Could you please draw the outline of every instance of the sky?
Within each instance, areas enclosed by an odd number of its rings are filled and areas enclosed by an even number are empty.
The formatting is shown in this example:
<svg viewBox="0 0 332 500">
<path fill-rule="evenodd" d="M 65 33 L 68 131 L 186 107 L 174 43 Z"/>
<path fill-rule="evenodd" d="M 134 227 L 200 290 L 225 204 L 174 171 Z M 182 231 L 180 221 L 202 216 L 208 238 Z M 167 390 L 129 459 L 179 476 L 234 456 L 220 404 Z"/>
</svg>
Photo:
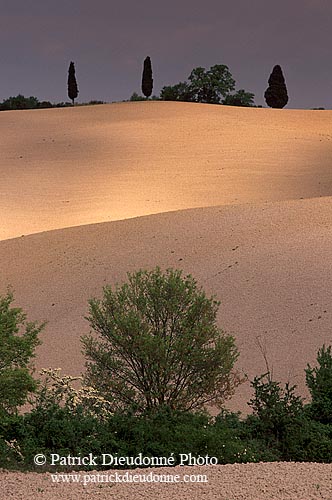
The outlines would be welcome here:
<svg viewBox="0 0 332 500">
<path fill-rule="evenodd" d="M 70 61 L 74 61 L 79 91 L 78 103 L 101 99 L 108 102 L 129 99 L 133 92 L 140 93 L 143 61 L 149 55 L 152 61 L 154 84 L 153 94 L 158 95 L 163 85 L 171 85 L 187 79 L 192 69 L 201 66 L 207 69 L 214 64 L 224 64 L 228 66 L 236 82 L 236 90 L 242 88 L 255 94 L 255 104 L 265 105 L 264 94 L 269 76 L 275 64 L 280 64 L 284 74 L 289 96 L 288 108 L 332 107 L 332 1 L 327 0 L 169 0 L 161 2 L 149 0 L 14 0 L 0 0 L 0 100 L 19 94 L 53 102 L 67 101 L 67 74 Z"/>
</svg>

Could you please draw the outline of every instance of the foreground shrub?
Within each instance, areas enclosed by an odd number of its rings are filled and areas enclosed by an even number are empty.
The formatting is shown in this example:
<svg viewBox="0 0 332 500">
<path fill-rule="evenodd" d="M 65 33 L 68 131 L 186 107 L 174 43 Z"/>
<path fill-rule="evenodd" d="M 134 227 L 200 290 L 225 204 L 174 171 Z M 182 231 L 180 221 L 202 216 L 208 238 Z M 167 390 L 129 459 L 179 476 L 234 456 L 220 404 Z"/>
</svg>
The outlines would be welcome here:
<svg viewBox="0 0 332 500">
<path fill-rule="evenodd" d="M 138 415 L 129 412 L 112 414 L 106 421 L 86 414 L 80 406 L 73 410 L 55 405 L 47 408 L 37 408 L 25 415 L 13 417 L 0 427 L 0 467 L 17 467 L 29 469 L 34 468 L 33 457 L 37 454 L 43 453 L 48 459 L 52 453 L 62 456 L 87 456 L 91 453 L 99 458 L 104 454 L 109 454 L 115 457 L 137 457 L 141 454 L 145 457 L 174 457 L 173 465 L 179 464 L 181 460 L 187 460 L 187 465 L 194 465 L 196 457 L 216 457 L 219 463 L 242 463 L 267 459 L 275 459 L 275 455 L 264 449 L 259 441 L 244 436 L 243 424 L 239 420 L 235 426 L 231 418 L 222 417 L 214 419 L 206 414 L 174 411 L 166 407 L 160 408 L 156 411 Z M 109 463 L 104 466 L 98 462 L 98 468 L 136 468 L 136 463 L 121 465 Z M 73 467 L 87 469 L 96 467 L 92 466 Z M 188 459 L 182 457 L 188 455 Z"/>
<path fill-rule="evenodd" d="M 312 400 L 308 408 L 311 418 L 325 424 L 332 424 L 332 355 L 331 346 L 326 348 L 324 344 L 317 354 L 317 366 L 313 368 L 309 365 L 305 371 L 306 373 L 306 383 L 310 392 Z"/>
<path fill-rule="evenodd" d="M 42 453 L 48 458 L 47 469 L 55 471 L 49 460 L 52 453 L 62 456 L 82 457 L 92 455 L 100 458 L 97 465 L 74 465 L 56 466 L 56 470 L 86 469 L 133 468 L 141 465 L 131 461 L 136 457 L 174 457 L 174 462 L 170 465 L 177 465 L 187 454 L 186 464 L 194 466 L 196 457 L 215 457 L 219 464 L 271 461 L 299 461 L 332 462 L 332 426 L 310 420 L 305 413 L 295 413 L 288 419 L 272 412 L 268 414 L 257 413 L 242 420 L 239 415 L 224 410 L 215 418 L 201 412 L 196 413 L 176 411 L 168 407 L 163 407 L 137 415 L 133 410 L 111 413 L 101 419 L 98 412 L 94 414 L 79 404 L 67 405 L 65 397 L 61 404 L 52 403 L 50 399 L 24 415 L 8 415 L 0 421 L 0 467 L 13 468 L 34 469 L 33 456 Z M 130 457 L 125 465 L 110 461 L 111 457 Z M 283 422 L 282 432 L 276 433 L 275 428 L 276 421 Z M 101 458 L 103 454 L 108 454 L 108 463 L 103 465 Z M 285 399 L 282 391 L 281 398 Z"/>
<path fill-rule="evenodd" d="M 26 317 L 21 308 L 13 307 L 11 305 L 14 299 L 12 293 L 8 293 L 5 297 L 0 297 L 0 416 L 9 413 L 15 413 L 19 407 L 25 403 L 28 395 L 36 389 L 36 384 L 30 372 L 31 368 L 31 361 L 35 355 L 35 349 L 40 343 L 38 336 L 44 325 L 38 325 L 32 322 L 26 322 Z"/>
<path fill-rule="evenodd" d="M 246 431 L 247 435 L 264 442 L 264 447 L 276 453 L 280 460 L 330 462 L 332 461 L 332 426 L 319 424 L 310 418 L 310 413 L 300 397 L 295 395 L 296 386 L 290 386 L 286 384 L 283 390 L 279 383 L 272 380 L 269 373 L 255 378 L 252 384 L 254 391 L 254 397 L 248 404 L 253 408 L 253 415 L 248 416 L 246 420 Z"/>
<path fill-rule="evenodd" d="M 106 420 L 112 413 L 110 403 L 97 392 L 94 388 L 80 384 L 77 388 L 77 382 L 81 383 L 83 377 L 61 376 L 61 369 L 49 369 L 43 369 L 39 374 L 44 377 L 40 383 L 38 388 L 30 402 L 35 410 L 49 411 L 50 408 L 57 407 L 62 407 L 74 413 L 79 407 L 85 415 L 94 417 L 100 420 Z"/>
<path fill-rule="evenodd" d="M 82 337 L 85 353 L 88 358 L 86 383 L 95 388 L 118 409 L 133 407 L 139 412 L 165 406 L 180 410 L 200 409 L 207 403 L 220 405 L 229 397 L 240 382 L 239 375 L 232 370 L 238 354 L 233 337 L 224 334 L 216 325 L 216 314 L 219 303 L 213 298 L 208 298 L 190 275 L 183 277 L 181 271 L 169 269 L 163 274 L 158 267 L 151 271 L 140 271 L 128 276 L 129 282 L 114 289 L 105 286 L 103 300 L 94 299 L 90 301 L 90 314 L 87 319 L 94 330 L 99 334 L 99 339 L 92 335 Z"/>
</svg>

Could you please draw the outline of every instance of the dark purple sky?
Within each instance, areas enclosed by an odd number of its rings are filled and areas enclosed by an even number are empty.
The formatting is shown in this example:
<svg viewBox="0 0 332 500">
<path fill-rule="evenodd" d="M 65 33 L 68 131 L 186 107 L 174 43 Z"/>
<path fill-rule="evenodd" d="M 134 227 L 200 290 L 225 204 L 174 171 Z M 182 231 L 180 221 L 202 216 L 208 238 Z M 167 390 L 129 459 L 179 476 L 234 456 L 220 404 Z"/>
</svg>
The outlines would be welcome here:
<svg viewBox="0 0 332 500">
<path fill-rule="evenodd" d="M 195 66 L 208 68 L 215 64 L 227 64 L 238 87 L 255 93 L 255 104 L 265 104 L 263 96 L 272 67 L 280 63 L 284 73 L 290 99 L 287 107 L 296 108 L 324 107 L 332 109 L 332 0 L 167 0 L 162 2 L 147 0 L 0 0 L 0 52 L 1 56 L 0 87 L 0 100 L 19 93 L 36 96 L 41 100 L 68 101 L 66 85 L 68 65 L 71 59 L 75 62 L 78 85 L 80 90 L 79 101 L 84 102 L 94 99 L 109 101 L 127 99 L 134 91 L 140 92 L 143 59 L 149 54 L 152 60 L 154 79 L 154 93 L 158 94 L 162 86 L 185 80 Z"/>
</svg>

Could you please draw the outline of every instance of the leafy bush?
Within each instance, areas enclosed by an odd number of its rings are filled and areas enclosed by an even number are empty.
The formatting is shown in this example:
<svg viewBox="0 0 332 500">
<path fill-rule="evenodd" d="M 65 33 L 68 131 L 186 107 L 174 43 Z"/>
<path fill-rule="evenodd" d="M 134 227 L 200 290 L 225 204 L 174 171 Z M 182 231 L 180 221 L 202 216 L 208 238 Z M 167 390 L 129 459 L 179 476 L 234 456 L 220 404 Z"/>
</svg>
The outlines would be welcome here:
<svg viewBox="0 0 332 500">
<path fill-rule="evenodd" d="M 305 371 L 306 375 L 306 383 L 311 395 L 312 401 L 308 408 L 311 418 L 325 424 L 332 424 L 332 355 L 331 346 L 327 347 L 323 346 L 317 353 L 317 360 L 318 366 L 311 368 L 310 364 Z"/>
<path fill-rule="evenodd" d="M 167 101 L 172 101 L 193 102 L 193 96 L 191 92 L 189 84 L 185 82 L 181 82 L 173 86 L 164 86 L 160 93 L 160 99 Z"/>
<path fill-rule="evenodd" d="M 39 373 L 44 377 L 30 402 L 33 408 L 37 410 L 47 411 L 51 408 L 59 406 L 64 408 L 74 413 L 78 407 L 85 415 L 94 417 L 100 420 L 106 420 L 111 414 L 111 410 L 110 403 L 104 398 L 93 388 L 88 386 L 82 385 L 78 388 L 74 387 L 75 382 L 82 381 L 82 377 L 60 376 L 61 369 L 44 369 Z"/>
<path fill-rule="evenodd" d="M 94 105 L 105 104 L 105 102 L 101 100 L 91 100 L 86 104 L 89 105 Z"/>
<path fill-rule="evenodd" d="M 28 97 L 24 97 L 24 96 L 20 94 L 15 97 L 10 97 L 4 100 L 0 105 L 0 110 L 34 109 L 38 108 L 40 103 L 39 102 L 37 98 L 32 96 Z"/>
<path fill-rule="evenodd" d="M 294 394 L 296 386 L 285 385 L 285 389 L 281 388 L 279 383 L 272 380 L 270 374 L 267 373 L 259 377 L 255 377 L 251 384 L 254 390 L 254 398 L 250 400 L 249 405 L 253 411 L 253 415 L 256 420 L 257 429 L 259 429 L 259 435 L 265 439 L 280 442 L 284 440 L 286 436 L 288 425 L 300 418 L 304 415 L 303 403 L 302 399 Z"/>
<path fill-rule="evenodd" d="M 18 407 L 25 403 L 28 393 L 33 392 L 36 388 L 36 383 L 29 371 L 31 359 L 35 356 L 34 350 L 40 343 L 38 336 L 45 324 L 38 325 L 34 322 L 26 322 L 26 314 L 23 313 L 21 308 L 10 307 L 14 299 L 12 293 L 8 292 L 6 296 L 0 298 L 0 415 L 4 413 L 15 413 Z"/>
<path fill-rule="evenodd" d="M 43 101 L 38 103 L 38 108 L 43 109 L 52 108 L 53 106 L 53 104 L 49 101 Z"/>
<path fill-rule="evenodd" d="M 174 457 L 174 465 L 179 463 L 181 454 L 189 454 L 193 457 L 216 457 L 219 464 L 290 460 L 299 461 L 332 462 L 332 426 L 313 421 L 305 416 L 295 415 L 285 422 L 284 432 L 276 439 L 275 435 L 267 432 L 266 422 L 262 423 L 257 414 L 248 416 L 245 420 L 241 420 L 240 415 L 224 410 L 215 418 L 205 413 L 196 413 L 176 411 L 168 407 L 163 407 L 137 415 L 134 411 L 117 412 L 101 419 L 89 412 L 80 404 L 73 407 L 51 404 L 38 406 L 25 415 L 10 415 L 0 420 L 0 467 L 33 469 L 33 456 L 43 452 L 48 458 L 52 452 L 64 456 L 88 456 L 90 452 L 94 456 L 101 457 L 105 452 L 120 457 L 136 457 L 140 455 L 148 457 Z M 113 464 L 104 466 L 99 461 L 97 469 L 137 467 L 135 464 L 123 465 Z M 96 466 L 70 466 L 70 469 L 90 469 Z M 68 469 L 68 465 L 56 469 Z"/>
<path fill-rule="evenodd" d="M 140 96 L 138 93 L 134 92 L 131 96 L 129 100 L 132 101 L 145 101 L 147 100 L 146 97 Z"/>
<path fill-rule="evenodd" d="M 330 462 L 332 461 L 332 426 L 326 426 L 317 423 L 310 418 L 310 413 L 300 397 L 295 395 L 296 386 L 290 386 L 286 384 L 284 389 L 281 389 L 280 384 L 272 380 L 268 373 L 260 377 L 256 377 L 252 383 L 255 393 L 254 397 L 249 403 L 253 410 L 253 415 L 249 415 L 246 420 L 246 429 L 247 435 L 264 442 L 264 447 L 276 453 L 280 460 Z"/>
<path fill-rule="evenodd" d="M 209 300 L 191 276 L 182 277 L 182 271 L 168 269 L 164 274 L 157 268 L 151 271 L 139 271 L 134 274 L 128 274 L 129 283 L 122 286 L 117 285 L 114 291 L 110 286 L 104 287 L 104 300 L 90 299 L 90 314 L 87 319 L 100 338 L 90 335 L 82 337 L 85 353 L 88 358 L 85 382 L 95 388 L 118 409 L 133 407 L 139 412 L 165 406 L 180 410 L 198 409 L 209 403 L 220 405 L 233 393 L 234 389 L 240 382 L 239 375 L 232 370 L 238 354 L 233 337 L 224 334 L 216 325 L 216 314 L 219 303 L 212 296 Z"/>
<path fill-rule="evenodd" d="M 149 100 L 147 98 L 140 95 L 136 92 L 134 92 L 131 96 L 129 100 L 130 101 L 144 101 L 151 100 L 155 101 L 156 100 L 161 100 L 156 95 L 152 95 Z M 128 100 L 124 100 L 123 102 L 128 102 Z"/>
<path fill-rule="evenodd" d="M 73 105 L 68 102 L 61 102 L 52 104 L 50 101 L 40 101 L 35 97 L 24 97 L 23 95 L 19 95 L 15 97 L 10 97 L 4 100 L 0 105 L 0 111 L 12 110 L 33 109 L 40 109 L 55 108 L 70 107 Z M 79 103 L 80 106 L 92 105 L 105 104 L 104 101 L 97 100 L 93 100 L 87 103 Z"/>
<path fill-rule="evenodd" d="M 254 99 L 255 95 L 253 93 L 247 92 L 243 89 L 239 89 L 235 94 L 230 94 L 226 96 L 222 103 L 222 104 L 227 105 L 234 106 L 249 107 L 253 107 L 254 105 Z"/>
</svg>

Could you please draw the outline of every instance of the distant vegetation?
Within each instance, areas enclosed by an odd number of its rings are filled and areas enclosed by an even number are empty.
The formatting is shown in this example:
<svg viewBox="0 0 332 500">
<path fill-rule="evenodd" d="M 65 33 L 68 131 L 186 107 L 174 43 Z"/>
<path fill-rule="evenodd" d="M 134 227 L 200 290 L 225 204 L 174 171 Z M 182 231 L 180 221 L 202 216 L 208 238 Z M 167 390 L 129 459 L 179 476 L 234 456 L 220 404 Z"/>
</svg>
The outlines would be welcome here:
<svg viewBox="0 0 332 500">
<path fill-rule="evenodd" d="M 55 108 L 70 107 L 73 105 L 68 102 L 52 103 L 49 101 L 39 101 L 37 97 L 29 96 L 31 97 L 26 97 L 20 94 L 19 95 L 3 100 L 0 104 L 0 111 L 13 110 L 36 109 Z M 87 103 L 80 103 L 75 105 L 81 106 L 102 104 L 106 104 L 102 101 L 93 100 Z"/>
<path fill-rule="evenodd" d="M 177 85 L 163 87 L 159 97 L 163 100 L 192 102 L 246 106 L 250 106 L 254 105 L 254 94 L 249 93 L 242 89 L 233 94 L 235 87 L 235 81 L 226 65 L 214 65 L 208 70 L 202 67 L 194 68 L 188 78 L 188 81 L 178 83 Z"/>
<path fill-rule="evenodd" d="M 254 101 L 255 95 L 242 89 L 235 91 L 235 81 L 227 65 L 214 65 L 208 70 L 202 67 L 194 68 L 186 81 L 180 82 L 174 85 L 164 86 L 161 90 L 159 96 L 151 95 L 153 90 L 153 77 L 151 60 L 149 56 L 143 61 L 143 68 L 141 88 L 143 96 L 135 92 L 130 96 L 130 101 L 160 100 L 204 103 L 246 107 L 262 107 L 261 105 L 256 106 Z M 39 101 L 35 96 L 25 97 L 21 94 L 5 99 L 0 105 L 0 111 L 7 110 L 36 109 L 73 106 L 79 92 L 76 78 L 74 62 L 70 62 L 68 73 L 68 97 L 72 102 L 51 103 L 50 101 Z M 280 65 L 275 65 L 268 81 L 268 87 L 264 93 L 265 101 L 269 107 L 282 109 L 288 102 L 288 94 L 284 76 Z M 105 101 L 95 100 L 77 105 L 84 105 L 105 104 Z M 323 106 L 310 109 L 324 110 Z"/>
<path fill-rule="evenodd" d="M 48 101 L 44 101 L 40 102 L 37 98 L 32 96 L 28 97 L 24 96 L 20 94 L 19 95 L 10 97 L 4 100 L 0 105 L 0 111 L 6 110 L 33 109 L 50 108 L 54 106 Z"/>
<path fill-rule="evenodd" d="M 147 99 L 147 98 L 140 95 L 136 92 L 134 92 L 131 96 L 129 100 L 130 101 L 146 101 Z M 149 99 L 152 100 L 160 100 L 160 98 L 158 96 L 154 95 Z"/>
<path fill-rule="evenodd" d="M 235 81 L 227 65 L 214 65 L 208 70 L 202 67 L 194 68 L 186 81 L 162 88 L 159 96 L 151 96 L 153 89 L 153 79 L 151 58 L 147 56 L 143 63 L 143 68 L 141 88 L 144 97 L 134 92 L 129 100 L 133 101 L 158 100 L 191 102 L 248 107 L 256 107 L 254 101 L 255 95 L 242 89 L 235 91 Z M 72 103 L 63 103 L 53 104 L 49 101 L 39 102 L 36 97 L 25 97 L 21 94 L 4 100 L 0 105 L 0 110 L 35 109 L 59 107 L 66 107 L 74 104 L 79 92 L 76 77 L 74 61 L 69 64 L 67 86 L 68 96 Z M 275 65 L 268 81 L 269 85 L 264 95 L 267 105 L 274 108 L 282 108 L 288 103 L 288 95 L 284 77 L 280 65 Z M 103 101 L 93 100 L 87 104 L 103 104 Z"/>
<path fill-rule="evenodd" d="M 287 90 L 284 77 L 280 66 L 276 65 L 273 69 L 268 81 L 269 85 L 264 95 L 266 102 L 269 107 L 282 109 L 281 108 L 285 107 L 288 102 L 288 97 Z"/>
<path fill-rule="evenodd" d="M 212 417 L 202 409 L 202 402 L 224 401 L 234 388 L 233 367 L 237 354 L 233 338 L 222 333 L 215 324 L 217 301 L 206 297 L 191 276 L 183 277 L 181 271 L 170 270 L 163 274 L 158 268 L 150 272 L 142 271 L 129 276 L 129 282 L 121 286 L 105 288 L 103 300 L 90 300 L 89 324 L 98 335 L 82 337 L 88 359 L 88 368 L 81 387 L 75 390 L 73 377 L 62 377 L 59 370 L 43 370 L 43 381 L 35 381 L 28 369 L 35 350 L 42 325 L 27 322 L 21 309 L 12 307 L 13 296 L 8 294 L 0 300 L 0 467 L 33 469 L 33 456 L 42 453 L 48 458 L 52 452 L 63 456 L 100 456 L 104 453 L 126 457 L 174 457 L 173 465 L 179 464 L 179 455 L 192 453 L 192 457 L 216 457 L 219 464 L 267 461 L 297 461 L 332 462 L 332 349 L 324 346 L 318 351 L 316 366 L 304 370 L 312 400 L 307 404 L 295 393 L 296 387 L 274 381 L 269 371 L 251 381 L 254 396 L 248 403 L 253 412 L 245 418 L 222 408 L 218 416 Z M 75 468 L 132 468 L 135 463 L 84 466 Z M 28 400 L 31 406 L 29 412 L 19 413 L 19 407 Z"/>
<path fill-rule="evenodd" d="M 144 61 L 144 64 L 142 78 L 142 92 L 147 99 L 151 96 L 153 88 L 153 82 L 152 71 L 151 60 L 149 56 L 148 55 Z"/>
<path fill-rule="evenodd" d="M 79 91 L 76 79 L 74 62 L 71 62 L 69 67 L 68 74 L 68 95 L 69 99 L 71 99 L 73 106 L 75 100 L 78 96 Z"/>
</svg>

